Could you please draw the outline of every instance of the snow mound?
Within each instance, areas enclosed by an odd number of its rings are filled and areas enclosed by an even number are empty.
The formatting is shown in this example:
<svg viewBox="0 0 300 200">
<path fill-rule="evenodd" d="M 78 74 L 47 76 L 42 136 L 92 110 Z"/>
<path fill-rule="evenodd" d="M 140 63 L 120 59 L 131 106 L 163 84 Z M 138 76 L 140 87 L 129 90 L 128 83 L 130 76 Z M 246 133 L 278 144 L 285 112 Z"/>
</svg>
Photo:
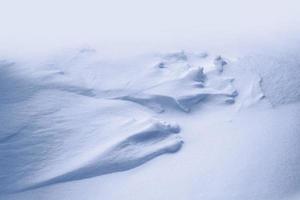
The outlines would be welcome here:
<svg viewBox="0 0 300 200">
<path fill-rule="evenodd" d="M 20 191 L 62 182 L 82 179 L 134 168 L 160 155 L 178 151 L 184 142 L 179 135 L 180 129 L 177 124 L 172 124 L 156 119 L 149 115 L 142 109 L 128 102 L 100 99 L 56 89 L 43 90 L 30 97 L 30 101 L 9 104 L 2 108 L 1 120 L 4 114 L 9 120 L 7 125 L 1 127 L 2 132 L 0 140 L 0 155 L 2 159 L 0 164 L 1 192 Z"/>
<path fill-rule="evenodd" d="M 2 62 L 0 78 L 1 82 L 0 113 L 1 124 L 0 129 L 0 178 L 0 193 L 24 190 L 72 180 L 76 180 L 130 169 L 138 166 L 154 158 L 163 154 L 176 152 L 182 147 L 183 141 L 179 135 L 180 129 L 178 125 L 164 122 L 151 116 L 143 109 L 129 102 L 105 99 L 101 92 L 106 93 L 96 88 L 97 98 L 91 89 L 70 81 L 61 81 L 69 79 L 66 73 L 56 73 L 56 70 L 49 71 L 42 68 L 36 68 L 35 74 L 27 67 L 22 71 L 23 66 L 7 62 Z"/>
<path fill-rule="evenodd" d="M 148 82 L 148 80 L 152 80 L 150 85 L 139 90 L 133 90 L 122 96 L 115 95 L 114 99 L 117 99 L 129 101 L 142 105 L 158 113 L 168 110 L 176 110 L 186 112 L 190 112 L 195 105 L 206 103 L 216 102 L 228 104 L 233 104 L 238 93 L 233 84 L 234 79 L 222 75 L 224 68 L 227 63 L 222 56 L 210 57 L 205 53 L 187 53 L 183 51 L 173 53 L 159 55 L 158 64 L 154 64 L 155 68 L 136 82 L 136 85 L 143 85 L 143 82 Z"/>
<path fill-rule="evenodd" d="M 186 112 L 190 112 L 193 106 L 197 104 L 207 102 L 211 102 L 214 100 L 218 100 L 225 103 L 234 103 L 234 100 L 238 93 L 232 84 L 233 79 L 220 77 L 214 77 L 208 76 L 203 72 L 203 68 L 199 67 L 194 68 L 190 68 L 180 77 L 176 79 L 165 82 L 145 90 L 124 96 L 118 98 L 118 99 L 131 101 L 140 104 L 153 110 L 157 112 L 164 112 L 167 108 L 180 110 Z"/>
<path fill-rule="evenodd" d="M 165 122 L 153 121 L 140 130 L 132 133 L 128 133 L 112 142 L 99 152 L 93 152 L 94 155 L 88 160 L 84 162 L 78 163 L 78 166 L 74 166 L 72 170 L 63 173 L 47 179 L 43 181 L 40 181 L 24 189 L 31 189 L 49 185 L 57 183 L 78 180 L 115 172 L 127 170 L 134 168 L 144 163 L 153 158 L 166 153 L 173 153 L 177 151 L 181 148 L 183 141 L 180 136 L 176 135 L 180 130 L 177 124 L 172 125 Z"/>
<path fill-rule="evenodd" d="M 1 122 L 0 131 L 0 169 L 0 192 L 22 191 L 63 182 L 78 180 L 131 169 L 139 166 L 154 158 L 164 154 L 174 153 L 181 149 L 184 140 L 180 130 L 183 124 L 170 123 L 178 121 L 167 114 L 175 112 L 178 117 L 196 113 L 207 105 L 235 108 L 237 101 L 237 106 L 246 107 L 268 100 L 270 92 L 263 83 L 269 77 L 258 71 L 251 70 L 251 66 L 245 66 L 246 58 L 241 59 L 237 62 L 222 55 L 211 55 L 207 53 L 188 53 L 183 51 L 166 54 L 143 56 L 136 58 L 121 60 L 100 60 L 95 50 L 83 49 L 74 55 L 58 56 L 43 62 L 33 63 L 24 63 L 1 61 L 0 76 L 0 118 Z"/>
</svg>

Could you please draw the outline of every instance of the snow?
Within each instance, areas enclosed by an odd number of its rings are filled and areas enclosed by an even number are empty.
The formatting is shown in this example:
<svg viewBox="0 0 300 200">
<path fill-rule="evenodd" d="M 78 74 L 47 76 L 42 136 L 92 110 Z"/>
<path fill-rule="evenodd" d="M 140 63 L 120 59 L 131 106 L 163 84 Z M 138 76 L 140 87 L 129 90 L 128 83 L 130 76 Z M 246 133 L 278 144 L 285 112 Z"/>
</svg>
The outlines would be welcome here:
<svg viewBox="0 0 300 200">
<path fill-rule="evenodd" d="M 178 200 L 249 199 L 291 199 L 299 194 L 300 174 L 299 134 L 300 128 L 300 78 L 300 61 L 296 50 L 292 48 L 283 49 L 277 52 L 267 47 L 262 51 L 235 54 L 188 51 L 182 50 L 164 53 L 147 53 L 129 57 L 112 59 L 101 55 L 96 49 L 88 48 L 72 50 L 42 60 L 34 59 L 22 60 L 17 58 L 0 61 L 0 67 L 0 199 L 99 199 L 174 199 Z"/>
</svg>

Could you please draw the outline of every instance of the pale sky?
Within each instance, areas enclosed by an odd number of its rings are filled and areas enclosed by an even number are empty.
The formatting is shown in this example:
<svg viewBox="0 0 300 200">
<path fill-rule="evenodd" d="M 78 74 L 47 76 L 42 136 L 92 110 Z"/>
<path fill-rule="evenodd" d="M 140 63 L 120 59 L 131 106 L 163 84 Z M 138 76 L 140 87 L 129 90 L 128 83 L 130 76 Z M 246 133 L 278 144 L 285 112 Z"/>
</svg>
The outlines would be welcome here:
<svg viewBox="0 0 300 200">
<path fill-rule="evenodd" d="M 141 0 L 36 0 L 0 0 L 0 45 L 2 49 L 10 47 L 19 49 L 32 48 L 36 47 L 40 48 L 87 44 L 108 46 L 133 45 L 131 46 L 146 45 L 192 44 L 196 42 L 226 40 L 234 40 L 241 37 L 263 37 L 267 38 L 278 33 L 287 35 L 300 29 L 300 1 L 294 0 L 271 1 L 257 0 L 247 1 L 235 0 Z"/>
</svg>

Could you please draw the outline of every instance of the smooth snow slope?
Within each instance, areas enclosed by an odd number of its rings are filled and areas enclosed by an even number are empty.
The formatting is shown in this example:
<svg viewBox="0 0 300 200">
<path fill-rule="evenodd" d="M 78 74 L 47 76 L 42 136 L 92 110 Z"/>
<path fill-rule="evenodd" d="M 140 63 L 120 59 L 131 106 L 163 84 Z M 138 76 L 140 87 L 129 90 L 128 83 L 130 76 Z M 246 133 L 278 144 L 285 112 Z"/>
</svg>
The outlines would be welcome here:
<svg viewBox="0 0 300 200">
<path fill-rule="evenodd" d="M 266 52 L 241 55 L 188 52 L 182 51 L 158 54 L 150 54 L 124 59 L 103 59 L 94 49 L 82 49 L 77 51 L 40 61 L 20 61 L 2 60 L 0 70 L 0 125 L 0 198 L 7 199 L 177 199 L 183 200 L 192 199 L 276 199 L 291 198 L 298 193 L 300 185 L 300 158 L 299 147 L 300 115 L 300 62 L 297 51 Z M 177 153 L 169 156 L 163 154 Z"/>
</svg>

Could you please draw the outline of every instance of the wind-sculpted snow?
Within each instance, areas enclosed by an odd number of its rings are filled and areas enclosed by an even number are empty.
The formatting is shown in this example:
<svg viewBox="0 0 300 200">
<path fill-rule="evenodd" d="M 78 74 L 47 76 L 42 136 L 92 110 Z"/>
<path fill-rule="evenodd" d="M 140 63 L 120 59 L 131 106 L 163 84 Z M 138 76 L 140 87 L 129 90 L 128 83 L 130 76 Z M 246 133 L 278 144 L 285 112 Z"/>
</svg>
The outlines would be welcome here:
<svg viewBox="0 0 300 200">
<path fill-rule="evenodd" d="M 265 96 L 273 106 L 277 106 L 289 103 L 300 102 L 300 78 L 300 66 L 299 51 L 291 52 L 288 51 L 283 53 L 284 54 L 279 56 L 273 55 L 258 55 L 250 56 L 240 60 L 239 64 L 246 66 L 249 68 L 255 69 L 256 73 L 260 76 L 261 80 L 260 82 L 261 88 Z"/>
<path fill-rule="evenodd" d="M 159 84 L 141 91 L 132 93 L 125 96 L 118 97 L 118 99 L 131 101 L 147 107 L 157 112 L 164 112 L 168 108 L 180 110 L 188 113 L 194 105 L 201 103 L 210 102 L 217 100 L 226 103 L 234 103 L 235 97 L 239 94 L 232 84 L 234 80 L 233 78 L 220 77 L 211 72 L 205 75 L 203 67 L 192 67 L 190 66 L 181 76 L 172 80 L 168 80 Z M 221 57 L 218 57 L 216 68 L 219 73 L 223 73 L 223 67 L 221 71 L 219 65 L 223 66 L 225 61 L 220 61 Z M 184 60 L 188 59 L 179 54 L 179 58 Z"/>
<path fill-rule="evenodd" d="M 102 144 L 106 148 L 95 149 L 89 153 L 93 155 L 89 155 L 82 160 L 80 160 L 69 170 L 55 175 L 44 180 L 40 180 L 24 189 L 32 189 L 57 183 L 82 179 L 101 175 L 121 171 L 128 170 L 136 167 L 159 155 L 167 153 L 173 153 L 179 150 L 182 146 L 183 142 L 180 136 L 174 135 L 180 131 L 178 124 L 173 125 L 157 121 L 159 122 L 151 122 L 141 129 L 123 135 L 109 142 L 109 144 Z"/>
<path fill-rule="evenodd" d="M 58 90 L 46 90 L 35 94 L 29 102 L 16 104 L 5 108 L 8 113 L 1 112 L 1 119 L 5 116 L 9 118 L 11 124 L 2 127 L 0 143 L 0 162 L 1 192 L 19 191 L 44 186 L 55 183 L 82 179 L 130 169 L 138 166 L 157 156 L 167 153 L 173 153 L 179 150 L 184 142 L 178 134 L 180 130 L 179 126 L 154 119 L 141 109 L 137 108 L 130 103 L 110 100 L 102 100 Z"/>
<path fill-rule="evenodd" d="M 179 115 L 200 110 L 207 105 L 215 105 L 234 106 L 235 102 L 241 98 L 239 105 L 247 106 L 263 99 L 262 78 L 256 74 L 247 79 L 243 79 L 243 87 L 236 87 L 235 83 L 241 81 L 240 77 L 230 72 L 233 62 L 224 56 L 212 55 L 205 53 L 187 53 L 183 51 L 118 61 L 104 60 L 98 59 L 94 51 L 80 51 L 74 55 L 61 56 L 39 63 L 29 63 L 1 61 L 0 76 L 0 133 L 0 192 L 21 191 L 64 182 L 78 180 L 131 169 L 139 166 L 154 158 L 164 154 L 174 153 L 181 149 L 185 137 L 180 132 L 181 124 L 168 118 L 161 121 L 163 113 L 175 112 Z"/>
<path fill-rule="evenodd" d="M 140 92 L 124 96 L 119 98 L 119 99 L 131 101 L 145 106 L 157 112 L 164 112 L 166 108 L 176 109 L 181 110 L 185 112 L 189 112 L 193 106 L 202 102 L 210 102 L 214 100 L 221 100 L 225 103 L 234 103 L 234 99 L 237 95 L 237 91 L 229 84 L 224 89 L 220 90 L 213 88 L 205 87 L 203 83 L 189 80 L 180 79 L 178 80 L 168 82 L 147 90 Z"/>
</svg>

